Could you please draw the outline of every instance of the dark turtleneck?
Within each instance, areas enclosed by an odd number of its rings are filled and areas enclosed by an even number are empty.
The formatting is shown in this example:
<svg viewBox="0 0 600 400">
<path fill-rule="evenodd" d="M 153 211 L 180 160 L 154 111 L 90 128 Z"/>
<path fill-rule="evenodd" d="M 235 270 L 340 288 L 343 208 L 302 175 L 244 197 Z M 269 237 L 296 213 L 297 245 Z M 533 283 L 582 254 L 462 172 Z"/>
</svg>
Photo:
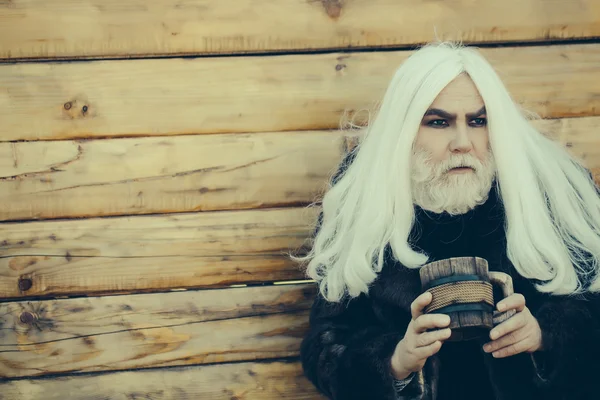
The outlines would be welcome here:
<svg viewBox="0 0 600 400">
<path fill-rule="evenodd" d="M 416 207 L 416 222 L 411 242 L 419 249 L 425 251 L 432 261 L 453 257 L 468 256 L 475 256 L 487 259 L 490 271 L 510 272 L 503 260 L 505 249 L 504 214 L 494 185 L 486 202 L 461 215 L 438 214 Z M 445 342 L 438 355 L 440 370 L 438 392 L 438 400 L 490 400 L 495 399 L 484 360 L 486 356 L 481 349 L 485 340 L 473 340 L 461 342 Z"/>
<path fill-rule="evenodd" d="M 497 260 L 505 246 L 504 215 L 502 204 L 499 200 L 495 185 L 493 185 L 488 197 L 484 203 L 461 215 L 451 215 L 447 213 L 434 213 L 415 206 L 415 212 L 416 222 L 411 235 L 410 242 L 419 249 L 426 251 L 432 261 L 451 257 L 468 256 L 476 256 L 484 258 L 491 262 Z"/>
</svg>

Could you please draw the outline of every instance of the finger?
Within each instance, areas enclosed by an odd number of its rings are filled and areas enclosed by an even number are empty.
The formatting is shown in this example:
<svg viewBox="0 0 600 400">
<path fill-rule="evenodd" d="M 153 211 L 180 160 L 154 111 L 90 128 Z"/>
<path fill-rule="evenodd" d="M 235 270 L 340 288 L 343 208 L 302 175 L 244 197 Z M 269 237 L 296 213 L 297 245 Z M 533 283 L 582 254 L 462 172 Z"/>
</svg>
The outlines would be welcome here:
<svg viewBox="0 0 600 400">
<path fill-rule="evenodd" d="M 425 347 L 437 341 L 443 341 L 449 338 L 451 334 L 451 329 L 447 328 L 423 333 L 419 335 L 416 339 L 416 347 Z"/>
<path fill-rule="evenodd" d="M 509 333 L 498 339 L 485 344 L 483 348 L 486 353 L 494 352 L 498 350 L 519 342 L 527 337 L 527 332 L 523 328 Z"/>
<path fill-rule="evenodd" d="M 501 301 L 497 305 L 497 310 L 503 312 L 514 308 L 517 312 L 522 312 L 526 304 L 525 299 L 523 295 L 518 293 L 516 293 L 509 296 Z"/>
<path fill-rule="evenodd" d="M 432 300 L 432 294 L 429 292 L 425 292 L 417 297 L 411 304 L 411 311 L 412 319 L 416 319 L 423 314 L 423 309 L 428 305 L 429 305 Z"/>
<path fill-rule="evenodd" d="M 518 313 L 506 321 L 497 326 L 490 331 L 490 337 L 492 340 L 496 340 L 512 332 L 525 326 L 527 321 L 525 313 Z"/>
<path fill-rule="evenodd" d="M 527 351 L 529 347 L 529 342 L 528 337 L 518 342 L 502 348 L 495 351 L 491 354 L 495 358 L 503 358 L 515 355 Z"/>
<path fill-rule="evenodd" d="M 450 323 L 450 316 L 443 314 L 426 314 L 422 315 L 415 320 L 414 328 L 416 333 L 420 333 L 424 332 L 429 329 L 442 328 L 446 328 Z"/>
<path fill-rule="evenodd" d="M 442 343 L 441 341 L 435 341 L 435 342 L 427 346 L 417 348 L 414 352 L 415 356 L 420 360 L 423 360 L 428 358 L 435 354 L 441 349 Z"/>
</svg>

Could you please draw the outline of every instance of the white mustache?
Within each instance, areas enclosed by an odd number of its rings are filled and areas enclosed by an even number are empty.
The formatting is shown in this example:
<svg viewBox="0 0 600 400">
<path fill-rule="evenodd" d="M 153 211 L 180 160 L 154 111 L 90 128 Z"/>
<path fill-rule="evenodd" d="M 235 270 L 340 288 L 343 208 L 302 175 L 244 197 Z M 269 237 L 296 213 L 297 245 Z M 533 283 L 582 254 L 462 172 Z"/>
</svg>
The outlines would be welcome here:
<svg viewBox="0 0 600 400">
<path fill-rule="evenodd" d="M 482 164 L 471 155 L 463 155 L 461 156 L 456 156 L 442 162 L 440 166 L 440 170 L 444 172 L 441 173 L 445 173 L 455 168 L 471 168 L 476 172 L 481 165 Z"/>
</svg>

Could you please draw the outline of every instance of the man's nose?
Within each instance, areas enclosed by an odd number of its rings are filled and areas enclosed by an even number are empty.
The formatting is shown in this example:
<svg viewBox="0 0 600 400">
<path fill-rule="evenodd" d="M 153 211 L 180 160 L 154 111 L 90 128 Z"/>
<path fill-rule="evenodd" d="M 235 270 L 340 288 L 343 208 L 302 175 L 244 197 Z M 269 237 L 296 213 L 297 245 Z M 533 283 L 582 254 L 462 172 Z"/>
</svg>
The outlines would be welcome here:
<svg viewBox="0 0 600 400">
<path fill-rule="evenodd" d="M 464 128 L 458 128 L 450 144 L 450 151 L 454 153 L 467 153 L 471 151 L 473 147 L 469 136 Z"/>
</svg>

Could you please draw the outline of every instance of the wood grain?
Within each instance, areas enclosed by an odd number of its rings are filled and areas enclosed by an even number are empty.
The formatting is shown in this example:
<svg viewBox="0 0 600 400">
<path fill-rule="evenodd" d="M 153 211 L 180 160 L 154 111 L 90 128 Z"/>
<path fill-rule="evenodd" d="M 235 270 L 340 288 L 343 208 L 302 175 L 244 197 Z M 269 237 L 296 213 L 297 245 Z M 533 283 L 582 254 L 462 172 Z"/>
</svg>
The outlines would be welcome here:
<svg viewBox="0 0 600 400">
<path fill-rule="evenodd" d="M 58 379 L 30 379 L 0 383 L 0 400 L 97 400 L 101 399 L 120 400 L 146 399 L 161 400 L 235 399 L 240 400 L 325 400 L 305 377 L 300 362 L 271 362 L 269 363 L 249 363 L 227 364 L 197 367 L 180 367 L 165 369 L 108 373 L 80 376 L 69 376 Z"/>
<path fill-rule="evenodd" d="M 0 258 L 0 299 L 37 296 L 96 295 L 119 293 L 130 293 L 205 288 L 228 287 L 234 285 L 307 279 L 300 267 L 284 254 L 279 255 L 195 257 L 191 256 L 151 257 L 136 258 L 31 256 Z"/>
<path fill-rule="evenodd" d="M 305 278 L 298 265 L 290 260 L 288 254 L 302 252 L 316 219 L 318 207 L 224 212 L 217 212 L 74 220 L 0 224 L 1 251 L 0 264 L 0 298 L 58 295 L 89 294 L 167 290 L 174 288 L 202 288 L 301 279 Z M 21 286 L 24 279 L 31 284 L 25 291 Z"/>
<path fill-rule="evenodd" d="M 476 8 L 469 0 L 456 0 L 449 2 L 426 2 L 415 0 L 362 0 L 344 1 L 336 0 L 302 1 L 284 0 L 273 2 L 262 0 L 212 1 L 200 0 L 144 2 L 140 0 L 112 1 L 90 0 L 67 0 L 43 1 L 8 0 L 0 3 L 0 58 L 145 56 L 156 54 L 178 54 L 260 52 L 266 51 L 395 46 L 420 43 L 438 38 L 482 42 L 531 41 L 564 38 L 600 37 L 600 8 L 595 0 L 580 0 L 576 3 L 557 1 L 532 0 L 478 1 Z"/>
<path fill-rule="evenodd" d="M 342 131 L 301 131 L 284 133 L 200 135 L 159 138 L 140 138 L 45 142 L 0 143 L 0 153 L 11 159 L 0 166 L 0 221 L 42 219 L 244 209 L 302 205 L 311 203 L 323 192 L 342 155 L 344 143 Z M 536 121 L 535 126 L 556 138 L 584 161 L 598 177 L 600 169 L 600 147 L 595 131 L 600 122 L 599 117 Z"/>
<path fill-rule="evenodd" d="M 123 60 L 65 63 L 22 63 L 0 65 L 0 117 L 2 124 L 1 141 L 127 136 L 306 130 L 337 128 L 344 112 L 358 113 L 357 122 L 380 100 L 398 65 L 412 53 L 408 51 L 314 54 L 271 57 L 240 57 L 176 59 Z M 499 72 L 516 101 L 546 118 L 597 115 L 600 109 L 600 80 L 596 79 L 600 71 L 600 44 L 547 46 L 482 49 L 483 53 Z"/>
<path fill-rule="evenodd" d="M 290 285 L 191 292 L 119 296 L 11 303 L 0 303 L 0 377 L 36 376 L 54 373 L 103 371 L 181 365 L 215 363 L 298 356 L 300 341 L 308 325 L 307 311 L 310 307 L 314 293 L 313 285 Z"/>
<path fill-rule="evenodd" d="M 298 265 L 290 260 L 288 254 L 302 252 L 307 238 L 314 228 L 319 207 L 223 212 L 217 212 L 74 220 L 0 224 L 0 298 L 61 295 L 114 293 L 166 290 L 174 288 L 203 288 L 302 279 L 306 278 Z M 24 279 L 31 283 L 24 291 L 21 285 Z"/>
<path fill-rule="evenodd" d="M 83 141 L 0 143 L 0 154 L 11 155 L 12 164 L 5 161 L 0 170 L 0 220 L 14 220 L 158 213 L 259 208 L 309 204 L 324 189 L 342 154 L 342 135 L 337 132 L 318 131 L 312 132 L 183 136 L 164 138 L 141 138 Z M 48 154 L 46 163 L 39 159 L 39 154 Z"/>
<path fill-rule="evenodd" d="M 597 133 L 600 122 L 600 118 L 574 118 L 538 121 L 534 124 L 546 134 L 565 146 L 570 153 L 578 159 L 590 170 L 594 177 L 596 183 L 600 185 L 600 148 L 599 137 Z"/>
<path fill-rule="evenodd" d="M 248 256 L 281 254 L 302 245 L 317 216 L 317 207 L 303 208 L 289 208 L 278 209 L 189 213 L 127 217 L 79 219 L 68 220 L 21 222 L 0 224 L 0 232 L 2 256 L 53 256 L 66 258 L 85 257 L 129 258 L 186 256 L 195 257 L 244 255 Z"/>
</svg>

